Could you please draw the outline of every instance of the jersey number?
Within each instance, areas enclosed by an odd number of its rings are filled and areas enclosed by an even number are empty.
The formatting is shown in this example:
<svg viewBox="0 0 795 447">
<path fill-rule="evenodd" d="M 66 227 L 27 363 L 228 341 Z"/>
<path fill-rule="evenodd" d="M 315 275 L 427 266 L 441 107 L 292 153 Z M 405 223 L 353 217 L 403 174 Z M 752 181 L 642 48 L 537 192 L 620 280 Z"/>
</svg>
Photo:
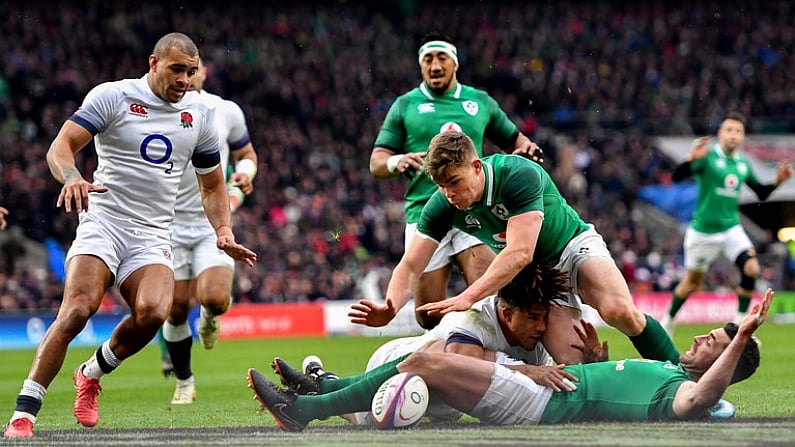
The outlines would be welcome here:
<svg viewBox="0 0 795 447">
<path fill-rule="evenodd" d="M 170 140 L 165 136 L 158 134 L 154 134 L 146 137 L 142 142 L 140 148 L 140 152 L 143 159 L 151 163 L 160 165 L 161 163 L 166 165 L 165 173 L 170 175 L 173 171 L 173 161 L 169 160 L 173 151 L 173 146 Z M 165 145 L 165 152 L 161 158 L 153 158 L 148 154 L 148 150 L 150 143 L 155 140 L 161 140 Z"/>
</svg>

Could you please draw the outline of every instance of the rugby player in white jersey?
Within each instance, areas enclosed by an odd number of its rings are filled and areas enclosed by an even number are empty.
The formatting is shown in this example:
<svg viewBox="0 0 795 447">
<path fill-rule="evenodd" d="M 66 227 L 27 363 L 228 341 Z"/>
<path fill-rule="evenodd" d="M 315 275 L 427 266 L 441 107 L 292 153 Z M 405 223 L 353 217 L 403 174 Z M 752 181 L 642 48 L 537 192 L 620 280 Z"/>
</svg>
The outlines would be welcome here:
<svg viewBox="0 0 795 447">
<path fill-rule="evenodd" d="M 77 111 L 63 125 L 48 151 L 47 160 L 53 177 L 64 185 L 56 203 L 68 212 L 80 213 L 76 237 L 66 257 L 66 277 L 63 300 L 56 318 L 41 340 L 28 375 L 17 398 L 15 410 L 4 433 L 4 437 L 30 437 L 47 388 L 62 367 L 69 344 L 83 329 L 100 304 L 106 289 L 115 284 L 132 310 L 97 351 L 73 373 L 76 395 L 74 413 L 78 423 L 90 428 L 98 423 L 99 379 L 146 345 L 164 323 L 171 305 L 174 287 L 171 247 L 171 226 L 180 178 L 191 162 L 196 171 L 207 216 L 217 235 L 217 246 L 238 261 L 253 265 L 257 255 L 236 242 L 232 231 L 230 207 L 218 151 L 218 135 L 214 125 L 213 109 L 199 100 L 199 93 L 187 91 L 198 68 L 199 54 L 195 43 L 183 33 L 170 33 L 160 38 L 148 60 L 149 70 L 144 77 L 100 84 L 90 91 Z M 93 139 L 97 157 L 97 166 L 91 183 L 76 168 L 75 155 Z"/>
<path fill-rule="evenodd" d="M 569 275 L 549 265 L 530 263 L 496 294 L 485 298 L 466 311 L 452 312 L 444 316 L 434 328 L 419 336 L 397 338 L 382 345 L 370 357 L 365 371 L 369 371 L 421 348 L 465 355 L 509 365 L 533 365 L 525 371 L 537 383 L 557 391 L 571 391 L 577 387 L 572 382 L 576 377 L 563 371 L 562 365 L 553 366 L 552 358 L 541 342 L 546 330 L 548 313 L 553 303 L 566 300 L 569 292 Z M 325 376 L 304 369 L 304 374 L 294 369 L 281 358 L 275 358 L 271 366 L 286 385 L 299 394 L 324 393 Z M 584 363 L 607 360 L 607 343 L 600 344 L 596 331 L 590 323 L 582 322 L 585 331 L 580 333 Z M 437 420 L 455 420 L 462 414 L 432 395 L 426 414 Z M 357 425 L 370 424 L 369 411 L 343 416 Z M 430 348 L 429 342 L 437 342 Z"/>
<path fill-rule="evenodd" d="M 193 169 L 189 169 L 183 174 L 178 193 L 172 230 L 172 237 L 175 281 L 174 298 L 169 317 L 163 327 L 163 336 L 177 381 L 171 404 L 189 404 L 194 401 L 196 393 L 191 365 L 192 331 L 187 317 L 195 296 L 200 304 L 199 338 L 206 349 L 211 349 L 217 340 L 220 330 L 219 316 L 227 311 L 231 303 L 231 291 L 234 273 L 234 260 L 216 246 L 216 235 L 202 207 L 202 199 Z M 219 133 L 220 155 L 222 171 L 226 173 L 230 153 L 236 165 L 227 184 L 231 208 L 233 212 L 253 190 L 252 182 L 257 170 L 257 156 L 252 145 L 242 109 L 234 102 L 203 90 L 207 72 L 206 67 L 200 59 L 198 72 L 192 77 L 192 89 L 198 92 L 201 101 L 215 108 L 215 126 Z"/>
</svg>

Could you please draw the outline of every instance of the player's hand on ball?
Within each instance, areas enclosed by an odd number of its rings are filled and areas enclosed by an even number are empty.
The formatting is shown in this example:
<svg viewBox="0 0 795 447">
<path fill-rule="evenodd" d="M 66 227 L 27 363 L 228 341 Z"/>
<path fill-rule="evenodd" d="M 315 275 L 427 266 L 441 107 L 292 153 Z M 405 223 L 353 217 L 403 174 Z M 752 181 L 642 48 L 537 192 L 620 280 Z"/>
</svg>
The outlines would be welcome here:
<svg viewBox="0 0 795 447">
<path fill-rule="evenodd" d="M 389 300 L 383 305 L 367 300 L 361 300 L 359 303 L 351 305 L 351 310 L 348 314 L 351 322 L 355 324 L 360 324 L 372 327 L 382 327 L 389 323 L 395 316 L 397 311 Z"/>
</svg>

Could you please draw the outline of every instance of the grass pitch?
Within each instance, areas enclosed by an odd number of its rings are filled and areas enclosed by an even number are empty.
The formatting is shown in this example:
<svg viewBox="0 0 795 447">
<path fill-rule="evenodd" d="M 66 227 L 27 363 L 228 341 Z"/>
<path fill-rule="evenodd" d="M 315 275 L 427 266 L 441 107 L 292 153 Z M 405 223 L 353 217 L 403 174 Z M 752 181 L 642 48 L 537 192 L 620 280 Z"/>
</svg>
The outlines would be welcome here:
<svg viewBox="0 0 795 447">
<path fill-rule="evenodd" d="M 352 426 L 340 418 L 314 422 L 301 434 L 282 433 L 267 412 L 259 412 L 245 379 L 246 368 L 255 367 L 275 380 L 268 363 L 277 355 L 297 366 L 307 354 L 319 354 L 328 369 L 342 375 L 358 374 L 364 369 L 369 355 L 387 338 L 344 337 L 243 341 L 222 341 L 212 351 L 204 351 L 197 342 L 192 353 L 198 396 L 194 405 L 172 406 L 170 402 L 174 387 L 174 379 L 164 379 L 160 373 L 159 347 L 152 345 L 125 362 L 116 372 L 103 378 L 103 393 L 100 397 L 100 422 L 96 428 L 86 429 L 77 425 L 71 412 L 74 395 L 71 380 L 72 370 L 92 353 L 89 349 L 70 349 L 63 369 L 51 386 L 40 414 L 33 440 L 9 440 L 0 438 L 0 445 L 70 445 L 93 446 L 135 445 L 151 446 L 190 445 L 227 446 L 248 445 L 323 446 L 327 445 L 380 446 L 385 444 L 450 446 L 455 445 L 601 445 L 618 446 L 795 445 L 795 390 L 791 380 L 795 359 L 792 343 L 795 325 L 765 324 L 757 334 L 763 343 L 761 368 L 751 379 L 730 388 L 724 397 L 737 406 L 737 417 L 728 421 L 627 424 L 611 423 L 521 427 L 483 427 L 470 417 L 451 425 L 422 424 L 414 430 L 386 432 Z M 1 351 L 0 356 L 0 418 L 10 418 L 18 391 L 31 363 L 34 351 Z M 609 341 L 611 359 L 637 356 L 627 338 L 613 329 L 600 329 L 600 335 Z M 679 326 L 674 340 L 681 351 L 688 349 L 694 335 L 706 333 L 712 326 Z"/>
</svg>

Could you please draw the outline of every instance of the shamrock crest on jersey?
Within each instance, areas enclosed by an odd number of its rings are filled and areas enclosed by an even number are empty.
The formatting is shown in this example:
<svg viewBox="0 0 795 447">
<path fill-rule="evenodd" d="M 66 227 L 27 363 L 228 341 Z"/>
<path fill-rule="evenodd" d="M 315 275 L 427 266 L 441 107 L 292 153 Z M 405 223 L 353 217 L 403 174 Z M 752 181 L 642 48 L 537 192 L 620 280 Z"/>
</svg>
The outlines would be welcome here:
<svg viewBox="0 0 795 447">
<path fill-rule="evenodd" d="M 478 103 L 474 101 L 468 100 L 467 101 L 463 101 L 461 104 L 463 108 L 466 113 L 472 116 L 474 116 L 478 113 L 479 107 Z"/>
</svg>

